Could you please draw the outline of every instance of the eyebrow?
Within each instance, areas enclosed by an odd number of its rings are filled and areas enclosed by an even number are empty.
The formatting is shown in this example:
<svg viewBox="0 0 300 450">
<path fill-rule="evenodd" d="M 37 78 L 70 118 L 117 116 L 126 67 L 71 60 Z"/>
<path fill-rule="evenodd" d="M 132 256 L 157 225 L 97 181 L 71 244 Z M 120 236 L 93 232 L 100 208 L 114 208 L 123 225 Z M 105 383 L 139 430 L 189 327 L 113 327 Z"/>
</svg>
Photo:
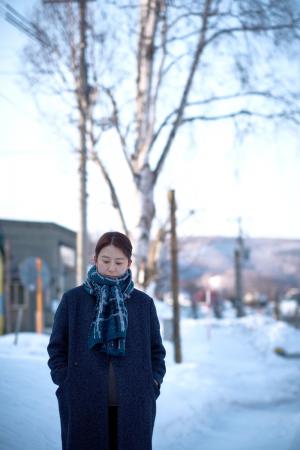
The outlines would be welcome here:
<svg viewBox="0 0 300 450">
<path fill-rule="evenodd" d="M 119 257 L 115 258 L 116 262 L 118 260 L 122 261 L 126 259 L 125 257 Z M 114 259 L 112 258 L 111 257 L 106 255 L 102 255 L 101 257 L 106 259 Z"/>
</svg>

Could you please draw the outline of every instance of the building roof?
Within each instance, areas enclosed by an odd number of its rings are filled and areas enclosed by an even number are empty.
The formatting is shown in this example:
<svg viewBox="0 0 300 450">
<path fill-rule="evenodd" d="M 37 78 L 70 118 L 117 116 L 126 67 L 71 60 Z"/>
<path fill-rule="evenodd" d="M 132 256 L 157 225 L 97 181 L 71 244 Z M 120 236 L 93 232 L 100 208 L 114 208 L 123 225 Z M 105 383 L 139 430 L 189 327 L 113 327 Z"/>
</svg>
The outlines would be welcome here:
<svg viewBox="0 0 300 450">
<path fill-rule="evenodd" d="M 13 227 L 16 228 L 35 228 L 35 227 L 47 229 L 55 231 L 59 231 L 74 235 L 74 237 L 76 236 L 76 232 L 75 231 L 53 222 L 30 221 L 17 220 L 7 219 L 1 219 L 0 217 L 0 234 L 9 228 Z"/>
</svg>

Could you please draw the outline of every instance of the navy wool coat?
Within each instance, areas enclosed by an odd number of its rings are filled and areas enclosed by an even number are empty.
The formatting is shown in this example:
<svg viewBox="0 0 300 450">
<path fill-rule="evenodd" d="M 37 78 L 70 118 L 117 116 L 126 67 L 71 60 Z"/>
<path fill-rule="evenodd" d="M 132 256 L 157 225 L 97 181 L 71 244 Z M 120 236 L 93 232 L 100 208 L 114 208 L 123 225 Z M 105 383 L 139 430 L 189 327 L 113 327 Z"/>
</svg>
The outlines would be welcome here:
<svg viewBox="0 0 300 450">
<path fill-rule="evenodd" d="M 53 328 L 48 347 L 50 369 L 53 382 L 58 385 L 56 392 L 60 414 L 62 446 L 62 450 L 108 450 L 108 376 L 109 358 L 111 358 L 116 378 L 118 399 L 118 450 L 152 450 L 152 435 L 156 411 L 156 400 L 160 392 L 154 380 L 161 384 L 166 371 L 164 362 L 165 350 L 162 343 L 157 315 L 153 300 L 147 294 L 135 289 L 125 303 L 128 313 L 128 324 L 125 356 L 110 357 L 95 347 L 91 351 L 88 347 L 88 335 L 90 326 L 94 317 L 96 298 L 85 291 L 82 285 L 65 293 L 56 311 Z"/>
</svg>

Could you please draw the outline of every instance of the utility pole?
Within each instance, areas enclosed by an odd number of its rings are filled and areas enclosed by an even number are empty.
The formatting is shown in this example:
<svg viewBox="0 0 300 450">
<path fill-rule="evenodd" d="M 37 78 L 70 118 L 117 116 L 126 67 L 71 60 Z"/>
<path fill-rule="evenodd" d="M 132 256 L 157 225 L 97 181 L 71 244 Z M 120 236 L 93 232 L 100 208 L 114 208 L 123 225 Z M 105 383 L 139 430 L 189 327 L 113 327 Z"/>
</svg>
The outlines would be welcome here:
<svg viewBox="0 0 300 450">
<path fill-rule="evenodd" d="M 243 278 L 242 274 L 243 266 L 243 262 L 247 257 L 248 252 L 244 245 L 244 241 L 242 235 L 241 222 L 241 218 L 238 219 L 239 227 L 238 236 L 236 240 L 236 246 L 234 252 L 235 274 L 235 304 L 237 312 L 237 317 L 241 317 L 244 316 L 243 295 Z"/>
<path fill-rule="evenodd" d="M 180 332 L 180 315 L 178 295 L 179 291 L 178 272 L 178 253 L 177 246 L 176 223 L 176 212 L 175 191 L 170 189 L 168 196 L 170 207 L 171 231 L 171 258 L 172 276 L 171 274 L 172 282 L 173 310 L 173 331 L 174 349 L 175 363 L 182 363 L 181 347 Z"/>
<path fill-rule="evenodd" d="M 79 29 L 80 33 L 79 73 L 78 86 L 79 133 L 80 139 L 79 179 L 80 183 L 79 188 L 79 209 L 80 213 L 79 228 L 77 235 L 77 255 L 76 274 L 77 284 L 80 284 L 85 280 L 88 262 L 88 243 L 87 220 L 87 132 L 87 119 L 89 104 L 89 95 L 87 69 L 86 54 L 86 47 L 87 43 L 86 34 L 86 7 L 87 1 L 95 1 L 93 0 L 43 0 L 44 4 L 59 3 L 65 3 L 74 2 L 79 3 L 80 17 Z"/>
<path fill-rule="evenodd" d="M 79 230 L 77 234 L 77 283 L 79 284 L 85 280 L 88 260 L 87 212 L 87 152 L 86 135 L 87 111 L 89 102 L 88 97 L 87 67 L 86 60 L 86 0 L 80 0 L 80 73 L 79 96 L 79 122 L 80 144 L 80 161 L 79 165 L 80 183 L 80 221 Z"/>
</svg>

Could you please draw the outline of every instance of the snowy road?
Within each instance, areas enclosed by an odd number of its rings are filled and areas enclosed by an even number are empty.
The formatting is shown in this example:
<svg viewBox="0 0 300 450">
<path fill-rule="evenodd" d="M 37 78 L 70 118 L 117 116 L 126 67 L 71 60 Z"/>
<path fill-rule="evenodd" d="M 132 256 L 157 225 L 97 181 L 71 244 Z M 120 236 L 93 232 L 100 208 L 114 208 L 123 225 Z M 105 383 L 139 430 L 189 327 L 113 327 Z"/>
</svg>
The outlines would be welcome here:
<svg viewBox="0 0 300 450">
<path fill-rule="evenodd" d="M 173 363 L 173 350 L 170 343 L 166 343 L 168 353 L 167 374 L 158 403 L 158 412 L 152 450 L 300 450 L 300 361 L 283 359 L 275 355 L 271 349 L 280 344 L 292 352 L 300 348 L 300 332 L 270 319 L 256 318 L 213 320 L 210 326 L 208 320 L 182 320 L 182 335 L 184 362 L 178 366 Z M 13 335 L 0 337 L 0 450 L 60 450 L 58 413 L 54 392 L 56 387 L 51 384 L 46 363 L 47 359 L 46 348 L 48 337 L 22 333 L 18 347 L 13 345 Z"/>
<path fill-rule="evenodd" d="M 198 450 L 300 450 L 300 361 L 282 359 L 274 354 L 272 350 L 276 343 L 290 345 L 290 339 L 300 349 L 299 332 L 277 324 L 264 324 L 259 316 L 257 323 L 244 321 L 214 321 L 210 327 L 207 321 L 200 325 L 194 321 L 186 321 L 183 330 L 184 354 L 186 363 L 180 368 L 170 364 L 163 397 L 164 401 L 160 406 L 159 418 L 154 441 L 156 450 Z M 172 427 L 167 416 L 169 411 L 174 420 Z M 182 401 L 178 403 L 173 400 L 179 394 Z M 166 444 L 160 438 L 167 435 Z M 184 411 L 181 417 L 180 410 Z"/>
<path fill-rule="evenodd" d="M 220 449 L 237 450 L 299 450 L 300 446 L 300 431 L 299 427 L 300 419 L 300 401 L 293 401 L 289 400 L 284 404 L 280 404 L 273 402 L 266 404 L 255 403 L 240 405 L 231 405 L 215 424 L 216 428 L 211 434 L 207 434 L 199 449 L 204 450 Z"/>
</svg>

